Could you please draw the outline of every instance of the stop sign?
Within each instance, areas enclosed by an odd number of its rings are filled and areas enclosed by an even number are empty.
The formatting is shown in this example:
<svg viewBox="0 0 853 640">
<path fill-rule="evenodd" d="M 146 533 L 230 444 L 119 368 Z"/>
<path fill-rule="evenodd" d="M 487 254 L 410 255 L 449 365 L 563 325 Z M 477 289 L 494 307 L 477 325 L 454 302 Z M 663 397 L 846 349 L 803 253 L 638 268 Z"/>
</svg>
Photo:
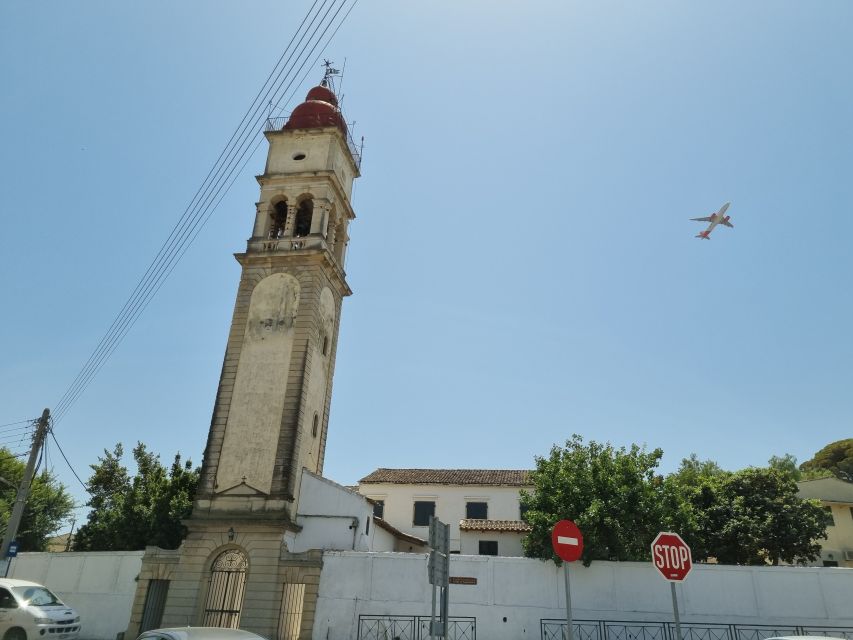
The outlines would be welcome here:
<svg viewBox="0 0 853 640">
<path fill-rule="evenodd" d="M 566 562 L 573 562 L 577 560 L 581 557 L 583 549 L 583 537 L 578 527 L 572 521 L 566 520 L 562 520 L 557 522 L 552 531 L 552 546 L 556 555 Z"/>
<path fill-rule="evenodd" d="M 692 568 L 692 558 L 690 548 L 677 533 L 667 532 L 660 532 L 652 543 L 651 547 L 653 564 L 660 574 L 667 580 L 673 582 L 683 581 Z"/>
</svg>

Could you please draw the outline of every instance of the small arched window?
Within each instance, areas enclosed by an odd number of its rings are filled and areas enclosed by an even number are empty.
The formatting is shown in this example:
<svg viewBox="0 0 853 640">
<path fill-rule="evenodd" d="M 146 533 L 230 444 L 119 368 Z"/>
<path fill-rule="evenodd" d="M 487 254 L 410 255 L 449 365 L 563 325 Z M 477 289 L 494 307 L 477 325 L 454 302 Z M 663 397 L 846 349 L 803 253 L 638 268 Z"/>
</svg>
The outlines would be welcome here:
<svg viewBox="0 0 853 640">
<path fill-rule="evenodd" d="M 273 239 L 281 238 L 284 234 L 287 220 L 287 205 L 286 201 L 280 201 L 274 205 L 273 209 L 270 214 L 272 219 L 270 229 L 269 237 Z"/>
<path fill-rule="evenodd" d="M 304 237 L 309 235 L 311 231 L 313 211 L 313 201 L 308 199 L 301 202 L 298 208 L 296 215 L 294 227 L 294 237 Z"/>
</svg>

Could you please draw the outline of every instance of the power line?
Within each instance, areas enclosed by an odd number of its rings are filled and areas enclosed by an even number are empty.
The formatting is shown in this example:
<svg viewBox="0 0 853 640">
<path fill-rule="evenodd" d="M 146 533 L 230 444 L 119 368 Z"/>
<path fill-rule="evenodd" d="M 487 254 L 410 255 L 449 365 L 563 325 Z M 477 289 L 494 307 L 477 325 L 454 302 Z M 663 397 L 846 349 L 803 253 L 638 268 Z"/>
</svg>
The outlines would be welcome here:
<svg viewBox="0 0 853 640">
<path fill-rule="evenodd" d="M 251 106 L 239 126 L 200 188 L 154 260 L 113 324 L 112 335 L 105 336 L 99 353 L 94 354 L 89 363 L 89 370 L 83 378 L 79 380 L 78 386 L 67 399 L 60 400 L 56 412 L 59 420 L 66 411 L 67 405 L 73 403 L 128 331 L 173 269 L 174 265 L 184 253 L 181 249 L 187 238 L 187 234 L 193 232 L 199 221 L 209 209 L 211 203 L 209 199 L 205 200 L 217 185 L 221 188 L 223 182 L 222 174 L 230 168 L 233 172 L 233 158 L 235 153 L 244 142 L 256 132 L 248 126 L 263 103 L 258 103 L 256 95 L 254 110 Z M 324 1 L 310 22 L 308 28 L 314 24 L 319 13 L 329 0 Z M 282 72 L 294 55 L 291 51 L 291 56 L 276 78 L 280 77 Z M 234 145 L 230 144 L 236 134 L 240 141 Z M 226 164 L 218 162 L 227 152 Z M 270 79 L 275 71 L 274 67 L 264 86 L 268 84 Z M 304 32 L 296 45 L 301 44 L 305 36 Z M 298 34 L 299 29 L 291 41 L 291 45 Z M 205 201 L 207 205 L 199 209 Z"/>
<path fill-rule="evenodd" d="M 181 234 L 185 239 L 187 226 L 197 220 L 198 210 L 194 206 L 201 202 L 199 195 L 208 193 L 210 187 L 222 171 L 220 161 L 230 149 L 231 143 L 252 111 L 251 107 L 248 111 L 202 183 L 188 206 L 170 233 L 122 309 L 114 320 L 110 328 L 69 390 L 56 406 L 57 419 L 82 391 L 100 367 L 100 365 L 110 354 L 113 346 L 118 344 L 123 336 L 123 330 L 128 329 L 135 312 L 140 309 L 140 304 L 144 305 L 146 297 L 151 291 L 152 286 L 156 286 L 163 269 L 175 255 L 175 241 L 180 242 Z M 268 84 L 275 67 L 263 85 Z M 290 48 L 290 43 L 285 51 Z"/>
<path fill-rule="evenodd" d="M 265 117 L 261 110 L 271 91 L 278 103 L 291 87 L 299 74 L 346 4 L 347 0 L 323 0 L 300 37 L 300 32 L 320 0 L 315 0 L 281 57 L 215 164 L 132 293 L 95 350 L 56 406 L 55 421 L 59 421 L 75 402 L 116 348 L 169 276 L 239 175 L 234 173 L 238 166 L 242 169 L 252 156 L 245 157 L 253 138 L 258 135 L 257 126 Z M 299 39 L 287 60 L 273 80 L 273 84 L 263 92 L 298 35 Z M 292 72 L 319 31 L 319 36 L 295 73 Z M 331 35 L 336 33 L 358 0 L 354 0 Z M 304 45 L 305 37 L 325 7 L 325 11 Z M 339 1 L 338 6 L 329 20 L 328 15 Z M 302 49 L 296 55 L 296 49 L 301 45 Z M 236 135 L 238 142 L 231 144 Z M 281 90 L 288 78 L 287 86 Z M 252 153 L 258 148 L 255 144 Z"/>
<path fill-rule="evenodd" d="M 25 419 L 27 420 L 22 420 L 14 422 L 12 422 L 0 425 L 0 428 L 27 423 L 33 423 L 35 419 Z"/>
<path fill-rule="evenodd" d="M 89 491 L 87 485 L 81 479 L 71 464 L 64 452 L 61 446 L 56 438 L 52 426 L 48 431 L 48 432 L 56 445 L 62 457 L 71 471 L 74 476 L 83 487 L 88 494 Z"/>
</svg>

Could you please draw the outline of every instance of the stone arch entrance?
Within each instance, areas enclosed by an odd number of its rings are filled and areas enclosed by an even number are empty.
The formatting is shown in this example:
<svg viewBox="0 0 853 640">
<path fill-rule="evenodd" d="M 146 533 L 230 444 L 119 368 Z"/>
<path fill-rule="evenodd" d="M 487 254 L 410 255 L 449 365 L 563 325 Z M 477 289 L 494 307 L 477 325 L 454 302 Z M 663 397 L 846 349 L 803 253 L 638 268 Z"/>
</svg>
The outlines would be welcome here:
<svg viewBox="0 0 853 640">
<path fill-rule="evenodd" d="M 239 625 L 244 595 L 249 562 L 247 557 L 240 549 L 228 549 L 219 555 L 212 564 L 207 596 L 205 604 L 202 626 L 230 628 L 237 629 Z"/>
</svg>

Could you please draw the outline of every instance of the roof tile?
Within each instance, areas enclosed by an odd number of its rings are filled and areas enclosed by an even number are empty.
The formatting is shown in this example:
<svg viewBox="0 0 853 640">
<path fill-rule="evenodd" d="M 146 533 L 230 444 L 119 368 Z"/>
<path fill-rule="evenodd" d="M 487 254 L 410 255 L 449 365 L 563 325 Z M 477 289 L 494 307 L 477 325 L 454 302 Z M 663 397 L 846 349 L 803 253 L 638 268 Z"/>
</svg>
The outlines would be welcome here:
<svg viewBox="0 0 853 640">
<path fill-rule="evenodd" d="M 400 469 L 380 468 L 359 480 L 361 484 L 379 483 L 402 484 L 478 485 L 519 486 L 531 486 L 530 470 L 482 469 Z"/>
<path fill-rule="evenodd" d="M 462 519 L 460 522 L 460 531 L 466 531 L 511 532 L 526 533 L 530 532 L 533 528 L 524 521 L 516 520 L 495 520 L 473 519 Z"/>
</svg>

